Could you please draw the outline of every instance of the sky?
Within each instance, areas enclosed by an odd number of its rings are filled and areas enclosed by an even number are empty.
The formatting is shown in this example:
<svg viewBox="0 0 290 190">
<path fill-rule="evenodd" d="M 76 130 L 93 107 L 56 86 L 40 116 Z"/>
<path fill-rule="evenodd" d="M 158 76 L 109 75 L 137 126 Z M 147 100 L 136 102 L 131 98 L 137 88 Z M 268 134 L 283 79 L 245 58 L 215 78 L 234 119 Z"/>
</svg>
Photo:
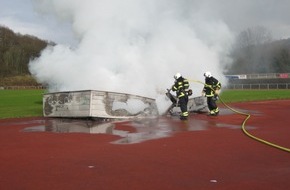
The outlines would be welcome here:
<svg viewBox="0 0 290 190">
<path fill-rule="evenodd" d="M 19 33 L 34 35 L 42 39 L 57 42 L 56 46 L 46 48 L 37 59 L 30 61 L 29 66 L 30 73 L 41 83 L 48 85 L 50 91 L 84 90 L 89 89 L 129 93 L 158 99 L 159 105 L 163 104 L 162 98 L 165 92 L 174 82 L 173 75 L 178 72 L 191 81 L 190 85 L 195 96 L 201 95 L 202 85 L 193 81 L 204 81 L 203 73 L 209 71 L 225 85 L 227 81 L 223 74 L 225 67 L 232 62 L 228 54 L 236 35 L 245 29 L 257 26 L 263 26 L 271 32 L 274 39 L 290 38 L 290 0 L 236 0 L 202 0 L 86 0 L 0 0 L 0 24 L 5 26 Z"/>
<path fill-rule="evenodd" d="M 0 0 L 0 25 L 7 27 L 11 29 L 15 32 L 22 34 L 27 34 L 36 36 L 44 40 L 53 41 L 57 43 L 61 43 L 73 45 L 75 44 L 75 40 L 71 29 L 71 25 L 69 22 L 65 22 L 57 18 L 53 15 L 48 14 L 44 14 L 36 10 L 35 5 L 32 0 Z"/>
<path fill-rule="evenodd" d="M 203 10 L 210 15 L 215 15 L 219 18 L 223 19 L 234 33 L 238 33 L 250 27 L 261 25 L 266 27 L 272 34 L 275 39 L 284 39 L 290 37 L 290 1 L 286 0 L 281 0 L 277 1 L 273 0 L 246 0 L 242 1 L 238 0 L 221 0 L 217 1 L 213 0 L 205 0 L 204 6 L 208 8 Z M 33 0 L 0 0 L 0 25 L 8 27 L 17 32 L 24 34 L 29 34 L 37 36 L 42 39 L 71 45 L 75 45 L 77 41 L 74 37 L 70 22 L 62 21 L 50 14 L 43 14 L 36 9 Z M 188 2 L 196 2 L 193 0 L 188 0 Z"/>
</svg>

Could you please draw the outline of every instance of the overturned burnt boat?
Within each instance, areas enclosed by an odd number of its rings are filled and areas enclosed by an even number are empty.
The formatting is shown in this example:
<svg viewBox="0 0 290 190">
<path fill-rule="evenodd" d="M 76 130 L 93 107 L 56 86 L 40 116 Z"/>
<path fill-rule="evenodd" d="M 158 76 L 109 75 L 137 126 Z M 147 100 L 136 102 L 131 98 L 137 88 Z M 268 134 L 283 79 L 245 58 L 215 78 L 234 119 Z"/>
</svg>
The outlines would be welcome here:
<svg viewBox="0 0 290 190">
<path fill-rule="evenodd" d="M 84 90 L 82 91 L 70 91 L 47 93 L 43 95 L 43 113 L 44 117 L 59 117 L 92 118 L 126 119 L 140 117 L 154 117 L 159 115 L 155 99 L 134 95 L 123 93 L 112 92 L 92 90 Z"/>
<path fill-rule="evenodd" d="M 188 106 L 187 104 L 188 110 L 189 112 L 193 112 L 198 113 L 207 112 L 208 110 L 207 105 L 207 101 L 205 97 L 203 96 L 199 96 L 197 97 L 192 97 L 188 99 Z M 180 115 L 181 111 L 181 110 L 178 103 L 178 98 L 171 93 L 170 90 L 167 90 L 166 95 L 168 98 L 172 103 L 172 105 L 168 108 L 166 113 L 172 115 Z"/>
</svg>

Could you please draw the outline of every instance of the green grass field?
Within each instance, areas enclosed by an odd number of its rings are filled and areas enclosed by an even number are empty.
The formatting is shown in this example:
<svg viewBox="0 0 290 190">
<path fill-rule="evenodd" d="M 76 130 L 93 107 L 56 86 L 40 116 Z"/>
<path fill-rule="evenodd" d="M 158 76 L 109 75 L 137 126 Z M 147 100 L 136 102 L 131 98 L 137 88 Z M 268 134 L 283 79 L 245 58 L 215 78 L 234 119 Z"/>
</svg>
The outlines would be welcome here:
<svg viewBox="0 0 290 190">
<path fill-rule="evenodd" d="M 225 90 L 227 91 L 223 91 L 220 96 L 224 102 L 230 103 L 231 102 L 242 102 L 253 101 L 266 100 L 285 99 L 290 99 L 290 90 Z"/>
<path fill-rule="evenodd" d="M 42 108 L 42 96 L 45 90 L 0 90 L 0 118 L 15 118 L 28 117 L 41 116 L 43 115 Z M 220 96 L 224 102 L 228 103 L 235 102 L 239 102 L 254 101 L 262 100 L 285 99 L 290 99 L 290 90 L 224 90 Z"/>
<path fill-rule="evenodd" d="M 42 94 L 46 91 L 42 90 L 0 90 L 0 118 L 10 118 L 27 117 L 38 116 L 42 116 Z"/>
</svg>

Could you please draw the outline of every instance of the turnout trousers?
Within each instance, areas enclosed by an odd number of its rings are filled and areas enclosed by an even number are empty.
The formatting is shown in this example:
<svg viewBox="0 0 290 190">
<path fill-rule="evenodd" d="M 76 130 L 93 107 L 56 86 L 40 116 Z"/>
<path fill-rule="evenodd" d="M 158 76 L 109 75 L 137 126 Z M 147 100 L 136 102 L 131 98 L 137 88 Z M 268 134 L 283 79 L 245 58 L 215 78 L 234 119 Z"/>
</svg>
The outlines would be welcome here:
<svg viewBox="0 0 290 190">
<path fill-rule="evenodd" d="M 181 116 L 180 114 L 181 119 L 186 119 L 188 116 L 189 115 L 187 107 L 188 101 L 188 96 L 182 96 L 184 97 L 180 97 L 179 100 L 179 104 L 181 111 Z"/>
</svg>

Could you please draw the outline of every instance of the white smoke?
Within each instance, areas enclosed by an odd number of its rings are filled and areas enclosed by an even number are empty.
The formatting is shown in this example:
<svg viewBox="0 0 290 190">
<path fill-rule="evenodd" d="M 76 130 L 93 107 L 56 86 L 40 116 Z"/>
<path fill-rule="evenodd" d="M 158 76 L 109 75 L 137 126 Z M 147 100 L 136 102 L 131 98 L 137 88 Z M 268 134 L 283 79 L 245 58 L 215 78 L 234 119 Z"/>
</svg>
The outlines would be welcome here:
<svg viewBox="0 0 290 190">
<path fill-rule="evenodd" d="M 177 71 L 190 80 L 204 80 L 203 73 L 208 70 L 225 84 L 225 80 L 222 75 L 227 53 L 232 41 L 232 35 L 225 23 L 217 17 L 211 17 L 207 12 L 202 10 L 202 2 L 198 1 L 178 0 L 71 0 L 34 0 L 35 4 L 39 11 L 55 15 L 65 22 L 71 22 L 73 31 L 79 43 L 74 47 L 70 47 L 61 44 L 47 48 L 42 52 L 41 57 L 30 62 L 30 71 L 40 83 L 48 84 L 50 91 L 82 90 L 87 89 L 121 92 L 155 98 L 160 95 L 164 96 L 165 90 L 173 84 L 173 76 Z M 194 93 L 199 96 L 203 85 L 191 82 L 191 87 Z"/>
</svg>

